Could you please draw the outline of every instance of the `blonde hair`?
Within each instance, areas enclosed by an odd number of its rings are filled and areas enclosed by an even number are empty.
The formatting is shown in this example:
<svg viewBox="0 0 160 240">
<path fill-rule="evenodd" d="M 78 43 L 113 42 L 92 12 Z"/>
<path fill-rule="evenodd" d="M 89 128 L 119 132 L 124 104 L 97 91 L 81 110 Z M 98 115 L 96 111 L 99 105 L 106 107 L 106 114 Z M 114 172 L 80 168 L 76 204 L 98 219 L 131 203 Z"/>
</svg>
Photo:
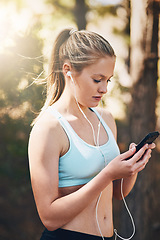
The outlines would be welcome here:
<svg viewBox="0 0 160 240">
<path fill-rule="evenodd" d="M 111 46 L 108 41 L 98 34 L 90 31 L 84 30 L 79 31 L 71 29 L 65 29 L 60 32 L 55 41 L 52 52 L 49 67 L 49 74 L 47 78 L 47 95 L 45 103 L 42 109 L 42 111 L 57 101 L 60 97 L 63 92 L 65 85 L 65 81 L 62 70 L 63 66 L 65 60 L 69 60 L 71 65 L 74 70 L 80 73 L 84 68 L 92 64 L 97 60 L 107 55 L 112 57 L 115 56 L 114 50 Z"/>
</svg>

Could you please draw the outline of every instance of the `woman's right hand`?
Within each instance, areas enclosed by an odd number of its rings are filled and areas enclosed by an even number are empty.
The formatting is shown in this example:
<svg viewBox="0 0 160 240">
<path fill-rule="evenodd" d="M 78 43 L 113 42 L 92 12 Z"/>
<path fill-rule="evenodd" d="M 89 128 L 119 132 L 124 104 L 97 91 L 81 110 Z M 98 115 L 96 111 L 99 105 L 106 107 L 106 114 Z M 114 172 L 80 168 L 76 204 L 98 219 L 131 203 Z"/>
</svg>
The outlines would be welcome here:
<svg viewBox="0 0 160 240">
<path fill-rule="evenodd" d="M 106 168 L 107 170 L 107 175 L 109 171 L 109 173 L 112 181 L 117 179 L 126 178 L 130 177 L 144 169 L 148 161 L 151 156 L 151 149 L 148 144 L 146 144 L 136 153 L 135 154 L 136 149 L 134 145 L 131 149 L 130 149 L 124 153 L 119 155 L 108 164 Z"/>
</svg>

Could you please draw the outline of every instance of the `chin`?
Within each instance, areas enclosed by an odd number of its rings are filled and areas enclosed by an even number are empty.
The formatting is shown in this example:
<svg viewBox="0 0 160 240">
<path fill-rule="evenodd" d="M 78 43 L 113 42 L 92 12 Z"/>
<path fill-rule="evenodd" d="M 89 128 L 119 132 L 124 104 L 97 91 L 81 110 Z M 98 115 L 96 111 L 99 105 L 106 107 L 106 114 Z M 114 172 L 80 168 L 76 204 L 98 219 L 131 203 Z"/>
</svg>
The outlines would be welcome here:
<svg viewBox="0 0 160 240">
<path fill-rule="evenodd" d="M 99 102 L 90 102 L 92 103 L 84 104 L 80 104 L 80 107 L 83 107 L 81 106 L 89 108 L 94 108 L 98 106 L 99 104 Z"/>
<path fill-rule="evenodd" d="M 99 105 L 99 101 L 98 103 L 94 103 L 90 104 L 90 106 L 88 107 L 92 108 L 97 107 Z"/>
</svg>

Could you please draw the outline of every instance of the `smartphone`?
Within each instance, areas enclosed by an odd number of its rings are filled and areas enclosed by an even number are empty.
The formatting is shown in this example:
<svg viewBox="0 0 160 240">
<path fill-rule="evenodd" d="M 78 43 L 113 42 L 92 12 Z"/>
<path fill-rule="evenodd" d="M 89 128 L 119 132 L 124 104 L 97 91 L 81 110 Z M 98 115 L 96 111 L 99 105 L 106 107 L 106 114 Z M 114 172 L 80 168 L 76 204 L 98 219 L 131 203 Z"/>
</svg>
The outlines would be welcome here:
<svg viewBox="0 0 160 240">
<path fill-rule="evenodd" d="M 150 144 L 158 137 L 160 133 L 157 131 L 153 132 L 152 132 L 146 135 L 143 139 L 144 140 L 139 141 L 141 142 L 136 146 L 136 152 L 138 152 L 144 145 L 148 143 L 149 144 Z"/>
<path fill-rule="evenodd" d="M 156 132 L 152 132 L 148 134 L 140 141 L 136 147 L 136 151 L 133 155 L 126 159 L 127 161 L 129 159 L 137 152 L 146 144 L 151 144 L 160 134 L 158 131 L 154 131 Z"/>
</svg>

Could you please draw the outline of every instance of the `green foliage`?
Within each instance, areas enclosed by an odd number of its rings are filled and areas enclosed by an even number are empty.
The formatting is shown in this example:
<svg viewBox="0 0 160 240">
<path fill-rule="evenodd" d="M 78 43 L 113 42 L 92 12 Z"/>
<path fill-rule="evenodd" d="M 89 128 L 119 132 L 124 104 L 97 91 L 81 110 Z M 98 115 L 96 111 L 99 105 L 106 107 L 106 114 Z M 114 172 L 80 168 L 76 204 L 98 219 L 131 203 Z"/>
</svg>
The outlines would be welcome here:
<svg viewBox="0 0 160 240">
<path fill-rule="evenodd" d="M 41 55 L 42 44 L 41 40 L 37 39 L 36 36 L 30 33 L 29 35 L 22 37 L 17 36 L 15 40 L 15 46 L 12 48 L 10 48 L 8 54 L 1 54 L 0 57 L 1 64 L 0 67 L 0 89 L 1 93 L 0 98 L 0 105 L 1 109 L 0 114 L 1 126 L 1 133 L 0 138 L 2 143 L 5 138 L 9 143 L 14 135 L 14 145 L 19 138 L 22 138 L 22 140 L 26 140 L 26 134 L 28 134 L 28 129 L 26 129 L 26 125 L 30 125 L 29 123 L 33 117 L 33 113 L 30 111 L 37 111 L 42 106 L 43 98 L 42 94 L 43 88 L 42 86 L 37 87 L 37 86 L 28 87 L 33 80 L 33 74 L 38 75 L 42 70 L 43 66 L 42 62 L 38 61 L 34 61 L 30 59 L 26 59 L 24 56 L 36 57 Z M 10 156 L 11 152 L 12 159 L 16 153 L 11 146 L 7 151 Z M 18 135 L 16 131 L 21 131 L 24 132 Z M 25 85 L 23 87 L 23 81 Z M 17 141 L 17 146 L 19 143 Z"/>
<path fill-rule="evenodd" d="M 74 8 L 75 4 L 75 0 L 66 1 L 64 0 L 46 0 L 46 4 L 49 4 L 54 5 L 52 6 L 58 10 L 62 10 L 67 11 L 73 8 Z"/>
<path fill-rule="evenodd" d="M 116 9 L 117 11 L 117 6 L 101 6 L 100 4 L 96 6 L 91 9 L 94 10 L 98 13 L 98 15 L 102 17 L 108 15 L 112 15 L 117 16 L 117 12 Z"/>
<path fill-rule="evenodd" d="M 69 1 L 61 0 L 45 0 L 46 4 L 49 4 L 51 6 L 53 14 L 51 14 L 52 23 L 52 27 L 55 28 L 60 25 L 61 21 L 62 23 L 65 18 L 64 25 L 68 22 L 68 24 L 70 20 L 70 24 L 74 24 L 74 11 L 75 1 L 73 0 Z M 65 29 L 65 26 L 64 27 Z"/>
</svg>

